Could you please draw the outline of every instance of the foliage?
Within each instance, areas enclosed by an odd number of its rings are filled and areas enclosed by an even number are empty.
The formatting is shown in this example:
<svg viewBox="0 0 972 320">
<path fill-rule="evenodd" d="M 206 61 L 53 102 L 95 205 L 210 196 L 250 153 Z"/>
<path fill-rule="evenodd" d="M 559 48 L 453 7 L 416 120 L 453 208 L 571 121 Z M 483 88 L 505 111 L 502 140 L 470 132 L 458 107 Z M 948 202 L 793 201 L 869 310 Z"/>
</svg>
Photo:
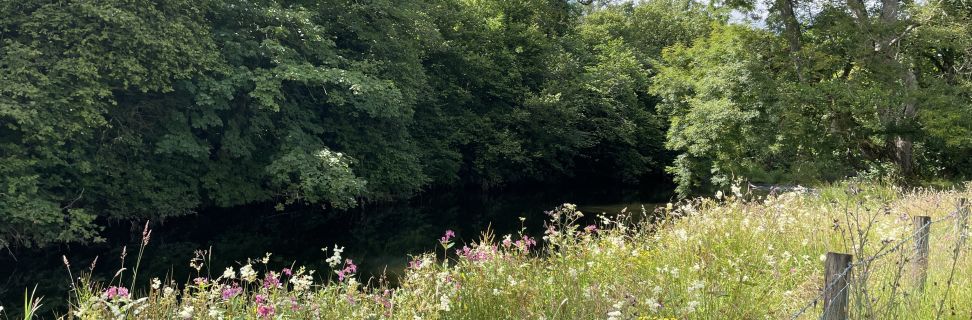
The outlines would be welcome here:
<svg viewBox="0 0 972 320">
<path fill-rule="evenodd" d="M 770 15 L 757 23 L 766 23 L 766 29 L 743 25 L 724 26 L 686 46 L 671 46 L 663 54 L 664 63 L 652 90 L 664 99 L 663 106 L 670 113 L 667 145 L 680 153 L 669 171 L 675 174 L 682 195 L 705 186 L 725 186 L 732 176 L 745 176 L 760 182 L 798 182 L 833 181 L 889 162 L 898 176 L 904 180 L 945 175 L 959 178 L 968 173 L 958 154 L 968 155 L 968 145 L 963 138 L 970 127 L 966 113 L 970 79 L 965 66 L 968 59 L 968 6 L 954 2 L 906 3 L 890 0 L 876 2 L 850 1 L 843 3 L 769 1 Z M 729 2 L 725 5 L 747 11 L 755 7 L 752 1 Z"/>
<path fill-rule="evenodd" d="M 729 21 L 735 10 L 759 7 L 747 0 L 707 5 L 685 0 L 582 3 L 562 0 L 516 1 L 421 0 L 327 1 L 262 0 L 66 1 L 29 0 L 0 3 L 0 247 L 98 241 L 102 224 L 118 220 L 160 219 L 218 208 L 271 204 L 280 209 L 295 205 L 347 209 L 361 202 L 405 200 L 424 190 L 460 186 L 498 187 L 515 183 L 597 179 L 633 183 L 668 172 L 673 175 L 683 196 L 728 184 L 738 176 L 769 183 L 832 181 L 881 167 L 903 179 L 959 179 L 969 174 L 972 124 L 967 116 L 972 85 L 970 11 L 963 2 L 903 3 L 887 0 L 861 11 L 839 4 L 796 3 L 808 15 L 793 16 L 793 2 L 774 1 L 769 19 L 748 25 Z"/>
</svg>

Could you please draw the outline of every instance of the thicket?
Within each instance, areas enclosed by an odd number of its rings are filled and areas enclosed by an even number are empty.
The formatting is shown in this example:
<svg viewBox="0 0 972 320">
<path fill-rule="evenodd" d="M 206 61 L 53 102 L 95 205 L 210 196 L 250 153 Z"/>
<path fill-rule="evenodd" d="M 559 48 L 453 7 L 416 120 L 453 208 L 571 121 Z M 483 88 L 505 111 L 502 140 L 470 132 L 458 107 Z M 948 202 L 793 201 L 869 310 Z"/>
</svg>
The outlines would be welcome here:
<svg viewBox="0 0 972 320">
<path fill-rule="evenodd" d="M 560 0 L 522 1 L 422 0 L 340 1 L 203 0 L 57 1 L 0 1 L 0 247 L 96 241 L 104 221 L 158 219 L 220 207 L 272 202 L 281 208 L 298 203 L 342 209 L 367 201 L 402 200 L 433 186 L 477 185 L 487 188 L 524 181 L 544 181 L 573 176 L 598 176 L 631 183 L 651 173 L 672 173 L 682 194 L 724 186 L 741 175 L 758 182 L 824 182 L 852 175 L 896 175 L 906 180 L 968 177 L 971 145 L 972 8 L 962 1 L 734 2 L 705 4 L 683 0 L 585 4 Z M 738 15 L 769 7 L 767 19 L 739 21 Z"/>
</svg>

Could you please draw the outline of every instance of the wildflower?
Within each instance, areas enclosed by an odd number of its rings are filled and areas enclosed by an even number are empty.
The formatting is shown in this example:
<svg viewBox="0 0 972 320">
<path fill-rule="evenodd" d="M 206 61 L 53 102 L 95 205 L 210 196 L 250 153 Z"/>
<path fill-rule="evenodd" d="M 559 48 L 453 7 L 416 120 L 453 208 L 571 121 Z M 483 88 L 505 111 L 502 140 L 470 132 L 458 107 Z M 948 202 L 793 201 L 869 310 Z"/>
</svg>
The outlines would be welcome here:
<svg viewBox="0 0 972 320">
<path fill-rule="evenodd" d="M 357 269 L 357 267 L 350 258 L 345 261 L 345 268 L 341 270 L 335 271 L 338 275 L 339 281 L 343 281 L 345 277 L 349 276 L 355 273 Z"/>
<path fill-rule="evenodd" d="M 309 289 L 312 283 L 312 277 L 308 275 L 300 275 L 295 277 L 291 278 L 289 282 L 293 285 L 293 289 L 298 292 L 303 291 Z"/>
<path fill-rule="evenodd" d="M 508 234 L 506 235 L 505 235 L 502 241 L 502 244 L 504 248 L 509 248 L 512 244 L 511 236 L 512 235 Z"/>
<path fill-rule="evenodd" d="M 253 269 L 251 264 L 247 264 L 240 268 L 240 279 L 244 280 L 248 282 L 252 282 L 256 280 L 257 276 L 257 274 Z"/>
<path fill-rule="evenodd" d="M 269 261 L 270 257 L 272 253 L 267 252 L 265 256 L 261 261 L 263 264 L 267 264 Z"/>
<path fill-rule="evenodd" d="M 208 317 L 212 319 L 222 319 L 222 312 L 219 311 L 221 310 L 215 309 L 210 309 L 208 313 Z"/>
<path fill-rule="evenodd" d="M 261 294 L 258 294 L 254 296 L 254 301 L 258 304 L 262 304 L 262 303 L 266 302 L 267 298 L 266 296 Z"/>
<path fill-rule="evenodd" d="M 699 280 L 697 280 L 693 282 L 688 289 L 690 292 L 704 289 L 705 285 L 703 281 Z"/>
<path fill-rule="evenodd" d="M 520 238 L 522 239 L 515 242 L 515 246 L 521 249 L 522 251 L 527 252 L 531 249 L 530 248 L 536 245 L 536 240 L 533 238 L 525 235 Z"/>
<path fill-rule="evenodd" d="M 281 287 L 281 284 L 279 280 L 279 276 L 276 272 L 272 271 L 269 271 L 264 280 L 263 287 L 266 288 L 271 289 L 275 289 Z"/>
<path fill-rule="evenodd" d="M 291 269 L 289 268 L 285 268 L 281 270 L 282 274 L 289 276 L 292 276 L 293 273 Z"/>
<path fill-rule="evenodd" d="M 441 295 L 443 296 L 440 296 L 439 306 L 439 310 L 442 311 L 447 311 L 447 312 L 451 310 L 449 297 L 445 295 Z"/>
<path fill-rule="evenodd" d="M 592 233 L 597 231 L 598 230 L 597 226 L 592 224 L 585 227 L 584 226 L 584 231 L 587 233 Z"/>
<path fill-rule="evenodd" d="M 223 300 L 229 300 L 238 295 L 242 292 L 242 288 L 234 284 L 232 287 L 228 286 L 224 286 L 224 288 L 221 293 L 221 296 Z"/>
<path fill-rule="evenodd" d="M 291 297 L 290 296 L 291 310 L 295 311 L 299 310 L 299 306 L 296 299 L 297 298 Z"/>
<path fill-rule="evenodd" d="M 186 306 L 182 308 L 178 314 L 180 318 L 187 319 L 191 319 L 193 316 L 194 311 L 194 307 L 192 306 Z"/>
<path fill-rule="evenodd" d="M 607 313 L 608 317 L 608 320 L 616 320 L 620 319 L 621 315 L 622 315 L 621 311 L 617 310 L 615 310 Z"/>
<path fill-rule="evenodd" d="M 624 301 L 619 301 L 612 306 L 614 310 L 611 311 L 607 313 L 608 317 L 609 320 L 619 320 L 622 315 L 622 313 L 620 309 L 622 309 L 624 305 Z"/>
<path fill-rule="evenodd" d="M 174 289 L 168 286 L 163 289 L 163 297 L 167 297 L 165 298 L 172 296 L 174 293 Z"/>
<path fill-rule="evenodd" d="M 231 267 L 227 267 L 224 271 L 221 277 L 224 279 L 234 279 L 236 276 L 236 274 L 233 268 Z"/>
<path fill-rule="evenodd" d="M 646 303 L 651 311 L 654 313 L 654 312 L 658 312 L 658 310 L 661 306 L 661 305 L 656 298 L 653 297 L 649 299 Z"/>
<path fill-rule="evenodd" d="M 207 284 L 208 280 L 207 278 L 203 277 L 196 277 L 198 278 L 194 278 L 193 283 L 198 286 Z"/>
<path fill-rule="evenodd" d="M 409 268 L 415 270 L 422 268 L 424 260 L 419 257 L 415 257 L 412 261 L 409 262 Z"/>
<path fill-rule="evenodd" d="M 685 313 L 690 313 L 694 312 L 700 303 L 701 302 L 695 301 L 694 300 L 688 302 L 684 310 L 685 310 Z"/>
<path fill-rule="evenodd" d="M 333 251 L 332 256 L 325 260 L 332 268 L 336 267 L 340 262 L 342 258 L 340 254 L 344 252 L 344 247 L 340 247 L 340 248 L 336 245 L 335 244 Z"/>
<path fill-rule="evenodd" d="M 260 318 L 264 318 L 268 319 L 272 317 L 274 314 L 274 307 L 271 305 L 264 305 L 260 304 L 257 309 L 257 312 Z"/>
<path fill-rule="evenodd" d="M 107 299 L 124 298 L 129 297 L 129 293 L 128 288 L 115 286 L 111 286 L 105 290 L 104 295 Z"/>
<path fill-rule="evenodd" d="M 684 229 L 678 229 L 674 231 L 676 235 L 680 240 L 685 241 L 688 239 L 687 231 Z"/>
<path fill-rule="evenodd" d="M 161 281 L 158 279 L 160 278 L 153 278 L 151 281 L 151 288 L 154 290 L 158 290 L 161 286 Z"/>
<path fill-rule="evenodd" d="M 442 243 L 444 245 L 450 241 L 455 235 L 454 231 L 450 230 L 446 230 L 444 236 L 440 238 L 440 243 Z"/>
</svg>

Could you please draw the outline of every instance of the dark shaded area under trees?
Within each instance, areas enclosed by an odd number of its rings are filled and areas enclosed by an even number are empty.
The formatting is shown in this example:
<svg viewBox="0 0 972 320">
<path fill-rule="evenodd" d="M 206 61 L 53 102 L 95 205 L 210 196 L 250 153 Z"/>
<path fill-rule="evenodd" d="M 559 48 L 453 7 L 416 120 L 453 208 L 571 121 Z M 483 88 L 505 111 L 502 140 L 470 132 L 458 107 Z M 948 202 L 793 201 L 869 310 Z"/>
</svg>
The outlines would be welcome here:
<svg viewBox="0 0 972 320">
<path fill-rule="evenodd" d="M 429 189 L 472 185 L 484 189 L 519 183 L 591 177 L 630 185 L 652 175 L 671 174 L 681 194 L 723 186 L 742 176 L 760 182 L 812 183 L 863 174 L 900 177 L 904 181 L 968 178 L 972 172 L 972 7 L 959 1 L 920 3 L 885 0 L 880 3 L 769 1 L 765 27 L 729 22 L 730 10 L 745 11 L 760 6 L 747 0 L 707 5 L 683 0 L 584 4 L 563 0 L 515 1 L 426 0 L 422 1 L 184 1 L 23 1 L 0 2 L 0 247 L 96 241 L 100 221 L 159 219 L 214 208 L 273 203 L 278 209 L 302 203 L 344 210 L 365 201 L 403 200 Z"/>
</svg>

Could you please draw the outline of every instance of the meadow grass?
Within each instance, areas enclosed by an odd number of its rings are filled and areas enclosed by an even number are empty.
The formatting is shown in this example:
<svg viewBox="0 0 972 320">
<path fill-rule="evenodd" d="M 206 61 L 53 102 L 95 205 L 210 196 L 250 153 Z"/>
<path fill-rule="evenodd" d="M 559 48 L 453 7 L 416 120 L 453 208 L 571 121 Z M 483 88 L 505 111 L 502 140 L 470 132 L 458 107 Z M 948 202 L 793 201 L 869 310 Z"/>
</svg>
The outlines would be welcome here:
<svg viewBox="0 0 972 320">
<path fill-rule="evenodd" d="M 955 207 L 959 198 L 970 197 L 970 188 L 941 191 L 918 189 L 906 191 L 880 185 L 847 183 L 835 186 L 756 197 L 734 188 L 724 196 L 681 201 L 648 213 L 641 208 L 600 215 L 594 224 L 579 224 L 583 215 L 570 203 L 551 210 L 542 240 L 523 235 L 492 235 L 487 230 L 477 242 L 457 243 L 451 232 L 444 232 L 437 250 L 415 257 L 393 287 L 386 279 L 360 280 L 354 262 L 341 257 L 341 248 L 327 248 L 322 256 L 333 268 L 313 271 L 299 267 L 271 271 L 263 258 L 251 259 L 235 269 L 207 270 L 207 252 L 200 251 L 189 264 L 200 277 L 182 285 L 153 278 L 150 288 L 130 288 L 135 272 L 121 271 L 110 283 L 94 283 L 83 273 L 75 279 L 70 311 L 60 317 L 67 319 L 556 319 L 788 319 L 820 294 L 823 283 L 823 255 L 829 251 L 851 253 L 860 264 L 851 271 L 850 312 L 854 319 L 970 319 L 972 313 L 972 262 L 968 243 L 961 243 L 969 231 L 958 227 Z M 924 290 L 917 290 L 912 264 L 914 252 L 912 216 L 925 215 L 941 221 L 932 225 L 928 275 Z M 821 306 L 818 302 L 797 318 L 810 319 L 820 316 Z M 142 246 L 149 244 L 150 232 L 146 229 Z M 879 254 L 883 257 L 869 261 L 865 258 Z"/>
</svg>

